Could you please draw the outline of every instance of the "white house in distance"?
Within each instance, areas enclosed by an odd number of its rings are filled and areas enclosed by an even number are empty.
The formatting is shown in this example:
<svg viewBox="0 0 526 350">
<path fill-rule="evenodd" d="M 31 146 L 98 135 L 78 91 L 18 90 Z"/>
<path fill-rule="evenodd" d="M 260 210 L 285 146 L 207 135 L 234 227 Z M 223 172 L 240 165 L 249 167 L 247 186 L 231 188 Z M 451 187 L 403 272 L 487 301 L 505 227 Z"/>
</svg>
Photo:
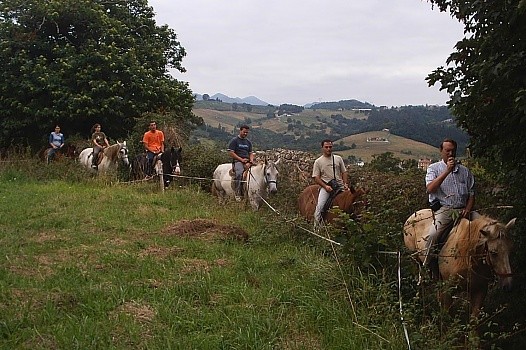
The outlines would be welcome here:
<svg viewBox="0 0 526 350">
<path fill-rule="evenodd" d="M 426 171 L 427 171 L 427 169 L 432 162 L 432 160 L 427 158 L 423 158 L 418 160 L 418 168 L 423 170 Z"/>
</svg>

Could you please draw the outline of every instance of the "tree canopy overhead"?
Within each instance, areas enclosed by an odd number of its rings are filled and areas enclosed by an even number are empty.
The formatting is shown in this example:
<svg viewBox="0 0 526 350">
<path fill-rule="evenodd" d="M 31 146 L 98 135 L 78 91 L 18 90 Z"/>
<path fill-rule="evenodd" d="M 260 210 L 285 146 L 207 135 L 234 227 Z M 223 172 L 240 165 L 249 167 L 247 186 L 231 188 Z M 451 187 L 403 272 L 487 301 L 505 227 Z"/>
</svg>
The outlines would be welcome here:
<svg viewBox="0 0 526 350">
<path fill-rule="evenodd" d="M 430 85 L 440 82 L 441 88 L 447 91 L 451 98 L 448 103 L 460 126 L 466 129 L 471 138 L 471 150 L 483 163 L 509 189 L 511 210 L 500 213 L 521 218 L 526 215 L 526 203 L 524 196 L 526 161 L 526 140 L 524 133 L 526 120 L 526 0 L 495 0 L 489 1 L 467 0 L 428 0 L 441 10 L 448 12 L 464 24 L 465 38 L 456 44 L 455 51 L 447 58 L 448 67 L 439 67 L 427 77 Z M 518 260 L 526 261 L 525 249 L 517 249 L 521 254 Z M 526 244 L 524 237 L 519 235 L 517 241 L 519 247 Z M 524 223 L 519 222 L 524 229 Z"/>
<path fill-rule="evenodd" d="M 178 40 L 175 32 L 166 26 L 156 26 L 153 10 L 145 0 L 5 0 L 0 3 L 0 60 L 2 67 L 0 74 L 0 147 L 12 144 L 39 142 L 42 136 L 49 133 L 54 123 L 62 124 L 64 132 L 87 134 L 91 125 L 96 122 L 103 123 L 105 131 L 117 138 L 124 136 L 134 127 L 135 118 L 146 112 L 169 113 L 176 120 L 198 124 L 198 120 L 192 113 L 193 97 L 187 83 L 177 80 L 168 73 L 169 67 L 184 72 L 182 60 L 186 53 Z"/>
<path fill-rule="evenodd" d="M 460 126 L 466 129 L 471 137 L 472 150 L 475 155 L 490 158 L 508 170 L 515 170 L 519 167 L 524 168 L 526 161 L 526 153 L 516 151 L 526 149 L 526 141 L 523 131 L 526 126 L 526 0 L 501 0 L 487 1 L 465 0 L 428 0 L 441 10 L 448 12 L 464 24 L 465 38 L 458 42 L 447 60 L 449 66 L 438 68 L 428 76 L 429 85 L 441 82 L 441 89 L 445 89 L 450 95 L 449 105 Z"/>
</svg>

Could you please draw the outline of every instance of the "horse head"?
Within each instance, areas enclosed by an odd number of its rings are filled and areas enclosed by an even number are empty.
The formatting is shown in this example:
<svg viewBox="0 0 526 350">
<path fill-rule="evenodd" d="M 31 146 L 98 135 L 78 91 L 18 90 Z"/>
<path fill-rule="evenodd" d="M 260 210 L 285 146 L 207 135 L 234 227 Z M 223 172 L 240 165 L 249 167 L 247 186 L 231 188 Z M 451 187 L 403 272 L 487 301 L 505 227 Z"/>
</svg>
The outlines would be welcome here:
<svg viewBox="0 0 526 350">
<path fill-rule="evenodd" d="M 178 175 L 182 172 L 180 168 L 182 160 L 182 147 L 176 148 L 173 145 L 169 150 L 164 152 L 161 156 L 161 160 L 163 164 L 163 173 L 166 173 L 174 175 Z"/>
<path fill-rule="evenodd" d="M 277 191 L 277 180 L 279 172 L 278 173 L 277 166 L 275 166 L 279 163 L 280 159 L 277 160 L 279 161 L 274 162 L 270 160 L 265 160 L 264 172 L 265 180 L 266 183 L 268 187 L 268 189 L 271 194 L 275 194 Z"/>
<path fill-rule="evenodd" d="M 506 290 L 510 290 L 512 286 L 512 272 L 509 260 L 509 255 L 512 248 L 512 243 L 507 234 L 507 231 L 515 225 L 516 218 L 514 218 L 505 225 L 496 221 L 492 221 L 480 229 L 481 237 L 481 244 L 483 244 L 485 248 L 485 256 L 486 262 L 492 269 L 498 278 L 499 280 L 500 287 Z"/>
<path fill-rule="evenodd" d="M 127 166 L 128 166 L 129 168 L 130 164 L 128 157 L 128 149 L 126 143 L 126 141 L 121 142 L 123 143 L 118 142 L 119 148 L 118 154 L 118 158 Z"/>
</svg>

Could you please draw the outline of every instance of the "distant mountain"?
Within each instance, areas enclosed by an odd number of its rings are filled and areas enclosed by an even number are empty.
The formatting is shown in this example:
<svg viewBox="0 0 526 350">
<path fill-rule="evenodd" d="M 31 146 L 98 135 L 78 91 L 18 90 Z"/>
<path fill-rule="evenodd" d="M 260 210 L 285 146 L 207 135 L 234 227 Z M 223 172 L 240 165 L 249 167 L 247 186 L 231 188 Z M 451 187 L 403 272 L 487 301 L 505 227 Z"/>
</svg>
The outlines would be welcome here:
<svg viewBox="0 0 526 350">
<path fill-rule="evenodd" d="M 225 95 L 221 93 L 217 93 L 215 94 L 210 96 L 210 100 L 219 100 L 226 103 L 236 103 L 240 104 L 244 103 L 252 105 L 255 105 L 266 106 L 270 104 L 254 96 L 250 96 L 243 98 L 236 97 L 234 98 Z M 196 94 L 196 99 L 198 100 L 202 100 L 202 95 L 198 94 Z"/>
</svg>

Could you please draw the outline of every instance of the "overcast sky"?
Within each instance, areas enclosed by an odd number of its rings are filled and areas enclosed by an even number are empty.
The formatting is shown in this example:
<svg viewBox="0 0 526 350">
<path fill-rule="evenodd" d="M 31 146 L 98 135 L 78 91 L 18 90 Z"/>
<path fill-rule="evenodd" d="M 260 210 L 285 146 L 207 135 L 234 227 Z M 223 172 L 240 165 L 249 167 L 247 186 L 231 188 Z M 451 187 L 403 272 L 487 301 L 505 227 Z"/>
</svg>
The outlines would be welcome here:
<svg viewBox="0 0 526 350">
<path fill-rule="evenodd" d="M 212 95 L 219 92 L 231 97 L 255 96 L 266 102 L 277 105 L 284 103 L 300 105 L 315 102 L 355 99 L 377 105 L 395 106 L 431 104 L 444 105 L 448 98 L 446 93 L 439 91 L 439 86 L 428 87 L 424 78 L 436 68 L 443 65 L 456 44 L 462 37 L 462 25 L 447 14 L 432 8 L 427 0 L 183 0 L 148 0 L 154 9 L 158 25 L 166 24 L 175 31 L 181 44 L 188 52 L 182 63 L 187 70 L 183 75 L 174 70 L 173 75 L 180 80 L 187 81 L 194 93 Z"/>
</svg>

